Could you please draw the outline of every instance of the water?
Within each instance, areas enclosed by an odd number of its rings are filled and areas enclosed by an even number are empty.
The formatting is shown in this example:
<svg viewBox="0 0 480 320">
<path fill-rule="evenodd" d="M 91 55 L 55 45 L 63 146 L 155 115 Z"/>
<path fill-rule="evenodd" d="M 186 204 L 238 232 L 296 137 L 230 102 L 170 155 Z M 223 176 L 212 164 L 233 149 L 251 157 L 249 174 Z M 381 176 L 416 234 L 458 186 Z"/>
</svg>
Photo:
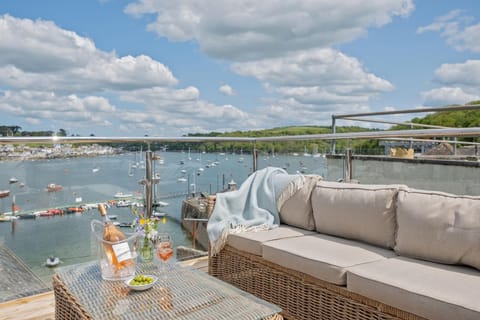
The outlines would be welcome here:
<svg viewBox="0 0 480 320">
<path fill-rule="evenodd" d="M 13 195 L 22 212 L 35 211 L 58 207 L 100 202 L 113 199 L 116 192 L 143 194 L 143 186 L 138 183 L 145 175 L 145 169 L 134 169 L 129 173 L 132 162 L 140 162 L 140 157 L 133 154 L 124 155 L 38 161 L 0 162 L 0 190 L 11 189 L 11 196 L 0 200 L 0 212 L 11 211 Z M 97 209 L 80 214 L 17 220 L 15 224 L 7 223 L 0 223 L 0 240 L 18 256 L 42 279 L 47 283 L 51 283 L 50 277 L 55 271 L 43 265 L 50 254 L 60 257 L 63 266 L 97 259 L 95 241 L 91 235 L 90 224 L 92 219 L 100 219 Z M 171 233 L 175 245 L 191 246 L 191 238 L 182 228 L 180 222 L 182 197 L 163 199 L 166 194 L 192 192 L 191 184 L 194 183 L 197 192 L 213 193 L 226 188 L 229 181 L 234 180 L 239 185 L 247 178 L 252 169 L 252 159 L 250 155 L 243 155 L 244 161 L 240 163 L 240 155 L 226 155 L 191 153 L 189 161 L 187 153 L 164 152 L 159 154 L 166 162 L 162 165 L 155 162 L 154 171 L 160 174 L 161 179 L 156 188 L 157 198 L 170 204 L 160 210 L 169 214 L 166 223 L 159 226 L 159 231 Z M 326 162 L 324 158 L 304 157 L 274 157 L 260 156 L 258 160 L 260 169 L 267 166 L 284 167 L 290 173 L 301 171 L 323 175 L 326 173 Z M 111 207 L 108 214 L 117 215 L 120 222 L 130 222 L 134 219 L 129 207 L 121 208 Z M 50 183 L 62 184 L 63 190 L 56 192 L 47 192 L 46 187 Z M 9 185 L 8 180 L 13 177 L 17 178 L 19 183 Z M 182 183 L 177 180 L 183 176 L 188 180 Z M 196 175 L 200 167 L 205 169 L 200 175 Z M 79 204 L 75 202 L 77 198 L 83 198 Z M 179 164 L 182 159 L 184 164 Z M 219 163 L 213 166 L 213 162 Z"/>
</svg>

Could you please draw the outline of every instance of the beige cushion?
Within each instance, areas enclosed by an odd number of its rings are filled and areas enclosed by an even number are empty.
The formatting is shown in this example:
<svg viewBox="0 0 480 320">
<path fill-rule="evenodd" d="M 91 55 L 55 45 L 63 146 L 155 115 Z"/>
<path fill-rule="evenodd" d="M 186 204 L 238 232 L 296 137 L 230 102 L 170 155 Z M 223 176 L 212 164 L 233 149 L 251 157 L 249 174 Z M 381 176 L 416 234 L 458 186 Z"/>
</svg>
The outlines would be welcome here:
<svg viewBox="0 0 480 320">
<path fill-rule="evenodd" d="M 479 301 L 480 285 L 480 272 L 468 267 L 443 265 L 403 257 L 399 257 L 362 265 L 347 269 L 347 289 L 367 297 L 415 314 L 430 319 L 446 320 L 459 319 L 465 320 L 472 319 L 480 319 L 480 305 Z"/>
<path fill-rule="evenodd" d="M 267 241 L 274 240 L 291 237 L 297 237 L 302 236 L 308 234 L 313 234 L 314 232 L 296 228 L 285 225 L 280 225 L 279 227 L 268 230 L 246 232 L 234 234 L 229 234 L 227 240 L 227 244 L 239 250 L 243 251 L 260 256 L 262 256 L 262 243 Z"/>
<path fill-rule="evenodd" d="M 395 230 L 396 226 L 395 215 L 395 199 L 399 188 L 407 186 L 391 185 L 367 185 L 347 183 L 340 183 L 320 181 L 312 194 L 312 201 L 313 213 L 317 231 L 350 239 L 354 239 L 386 248 L 393 248 L 395 243 Z"/>
<path fill-rule="evenodd" d="M 279 212 L 280 221 L 285 224 L 309 230 L 315 230 L 315 226 L 312 209 L 311 198 L 312 191 L 315 187 L 318 181 L 322 180 L 321 176 L 315 175 L 302 176 L 302 175 L 291 181 L 281 193 L 277 201 L 277 205 Z"/>
<path fill-rule="evenodd" d="M 480 269 L 480 197 L 458 196 L 445 193 L 410 189 L 399 192 L 397 207 L 397 220 L 398 226 L 395 251 L 401 255 L 437 262 L 451 264 L 464 264 Z"/>
<path fill-rule="evenodd" d="M 263 245 L 263 258 L 284 267 L 305 273 L 319 279 L 338 285 L 346 285 L 346 268 L 356 265 L 379 260 L 394 256 L 396 255 L 392 250 L 388 250 L 355 241 L 319 234 L 306 236 L 284 239 L 266 242 Z"/>
</svg>

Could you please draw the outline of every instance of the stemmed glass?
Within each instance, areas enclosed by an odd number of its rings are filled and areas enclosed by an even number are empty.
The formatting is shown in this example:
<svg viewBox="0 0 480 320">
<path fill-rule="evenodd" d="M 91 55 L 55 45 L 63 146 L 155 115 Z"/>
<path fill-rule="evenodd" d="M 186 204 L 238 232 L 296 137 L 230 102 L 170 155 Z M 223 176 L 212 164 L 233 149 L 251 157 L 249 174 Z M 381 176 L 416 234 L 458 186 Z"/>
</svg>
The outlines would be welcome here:
<svg viewBox="0 0 480 320">
<path fill-rule="evenodd" d="M 156 245 L 156 252 L 155 256 L 157 260 L 160 260 L 160 271 L 163 279 L 167 279 L 166 272 L 168 271 L 166 267 L 168 261 L 173 255 L 173 244 L 171 236 L 168 234 L 158 234 Z"/>
</svg>

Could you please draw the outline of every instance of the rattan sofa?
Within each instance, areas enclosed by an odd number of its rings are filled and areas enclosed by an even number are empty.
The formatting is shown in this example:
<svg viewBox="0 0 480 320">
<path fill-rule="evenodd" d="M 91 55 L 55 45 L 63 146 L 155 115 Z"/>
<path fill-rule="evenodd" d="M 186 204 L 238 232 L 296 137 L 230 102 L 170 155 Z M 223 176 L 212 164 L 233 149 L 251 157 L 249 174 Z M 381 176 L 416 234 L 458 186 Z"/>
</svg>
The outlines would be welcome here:
<svg viewBox="0 0 480 320">
<path fill-rule="evenodd" d="M 402 185 L 367 185 L 319 181 L 312 190 L 299 189 L 279 208 L 281 224 L 278 228 L 265 231 L 230 234 L 225 247 L 217 254 L 209 257 L 209 273 L 255 295 L 280 306 L 286 319 L 480 319 L 480 201 L 480 197 L 460 196 L 438 192 L 412 189 Z"/>
</svg>

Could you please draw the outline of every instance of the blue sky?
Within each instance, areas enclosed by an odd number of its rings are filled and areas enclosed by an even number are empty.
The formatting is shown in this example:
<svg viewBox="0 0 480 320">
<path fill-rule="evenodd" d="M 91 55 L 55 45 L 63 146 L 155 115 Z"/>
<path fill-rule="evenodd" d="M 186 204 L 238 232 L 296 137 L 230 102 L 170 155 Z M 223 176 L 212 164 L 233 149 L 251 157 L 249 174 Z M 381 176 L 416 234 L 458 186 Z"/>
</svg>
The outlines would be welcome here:
<svg viewBox="0 0 480 320">
<path fill-rule="evenodd" d="M 193 132 L 245 130 L 294 125 L 329 125 L 332 114 L 408 109 L 466 103 L 480 98 L 480 1 L 393 0 L 347 1 L 320 0 L 314 1 L 189 0 L 168 1 L 152 0 L 45 0 L 1 0 L 0 8 L 0 125 L 20 125 L 25 130 L 56 130 L 63 128 L 70 134 L 106 136 L 176 136 Z M 395 121 L 406 120 L 416 115 L 397 117 Z M 358 123 L 342 122 L 345 126 Z"/>
</svg>

